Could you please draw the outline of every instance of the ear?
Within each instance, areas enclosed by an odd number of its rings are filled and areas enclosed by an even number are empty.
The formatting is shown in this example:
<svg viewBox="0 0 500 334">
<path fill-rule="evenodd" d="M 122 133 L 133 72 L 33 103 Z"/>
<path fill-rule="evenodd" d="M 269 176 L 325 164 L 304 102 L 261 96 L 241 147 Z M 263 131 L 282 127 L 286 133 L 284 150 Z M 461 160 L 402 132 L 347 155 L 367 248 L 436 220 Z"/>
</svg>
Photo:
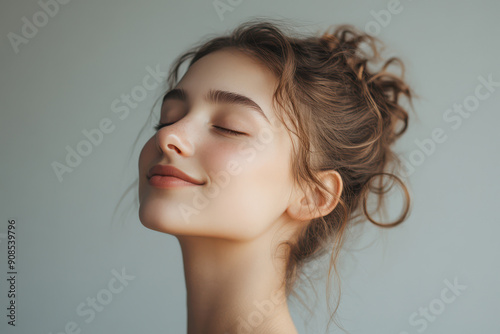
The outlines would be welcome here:
<svg viewBox="0 0 500 334">
<path fill-rule="evenodd" d="M 286 211 L 291 218 L 301 221 L 308 221 L 312 219 L 328 215 L 337 205 L 339 201 L 343 186 L 342 178 L 338 172 L 333 170 L 326 170 L 318 173 L 318 177 L 328 190 L 327 193 L 315 184 L 310 185 L 305 192 L 297 185 L 295 186 L 294 195 L 291 199 L 288 207 Z"/>
</svg>

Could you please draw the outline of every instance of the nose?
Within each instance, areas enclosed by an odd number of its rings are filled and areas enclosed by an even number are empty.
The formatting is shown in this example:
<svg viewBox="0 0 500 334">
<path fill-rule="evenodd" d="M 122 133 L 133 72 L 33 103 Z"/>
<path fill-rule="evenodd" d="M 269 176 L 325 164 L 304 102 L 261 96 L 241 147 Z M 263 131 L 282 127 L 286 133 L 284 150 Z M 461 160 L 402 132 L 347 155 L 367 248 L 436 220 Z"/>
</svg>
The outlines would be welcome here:
<svg viewBox="0 0 500 334">
<path fill-rule="evenodd" d="M 188 130 L 185 124 L 180 124 L 183 122 L 179 121 L 178 122 L 165 126 L 157 131 L 156 135 L 156 145 L 158 149 L 161 153 L 169 154 L 174 152 L 180 155 L 187 156 L 193 155 L 194 151 L 194 147 L 193 143 L 188 135 Z"/>
</svg>

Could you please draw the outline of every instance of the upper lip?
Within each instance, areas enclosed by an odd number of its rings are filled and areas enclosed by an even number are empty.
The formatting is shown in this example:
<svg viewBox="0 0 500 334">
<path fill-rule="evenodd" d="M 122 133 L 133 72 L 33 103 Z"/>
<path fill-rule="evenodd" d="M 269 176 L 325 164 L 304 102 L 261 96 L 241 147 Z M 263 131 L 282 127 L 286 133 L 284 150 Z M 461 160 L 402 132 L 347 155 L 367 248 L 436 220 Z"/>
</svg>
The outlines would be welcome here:
<svg viewBox="0 0 500 334">
<path fill-rule="evenodd" d="M 172 176 L 179 178 L 188 182 L 200 185 L 204 183 L 188 175 L 182 171 L 175 167 L 170 165 L 161 165 L 159 164 L 154 166 L 148 171 L 147 178 L 150 179 L 153 175 Z"/>
</svg>

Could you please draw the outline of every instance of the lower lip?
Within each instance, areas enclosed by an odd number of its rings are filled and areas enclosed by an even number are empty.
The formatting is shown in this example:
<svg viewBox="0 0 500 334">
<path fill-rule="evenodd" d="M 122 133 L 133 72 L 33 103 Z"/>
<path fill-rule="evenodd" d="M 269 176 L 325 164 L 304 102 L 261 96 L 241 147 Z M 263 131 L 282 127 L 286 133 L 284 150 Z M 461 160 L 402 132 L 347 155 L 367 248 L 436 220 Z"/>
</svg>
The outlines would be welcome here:
<svg viewBox="0 0 500 334">
<path fill-rule="evenodd" d="M 156 187 L 163 188 L 179 187 L 190 186 L 196 186 L 197 184 L 192 183 L 176 177 L 171 176 L 153 175 L 149 180 L 149 184 Z"/>
</svg>

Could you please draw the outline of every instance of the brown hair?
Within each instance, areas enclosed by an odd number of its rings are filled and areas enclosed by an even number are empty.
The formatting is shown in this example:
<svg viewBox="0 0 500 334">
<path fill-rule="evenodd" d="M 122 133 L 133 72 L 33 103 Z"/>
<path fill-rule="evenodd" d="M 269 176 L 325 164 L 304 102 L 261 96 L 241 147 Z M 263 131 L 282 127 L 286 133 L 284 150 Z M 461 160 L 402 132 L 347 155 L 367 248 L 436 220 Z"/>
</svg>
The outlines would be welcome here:
<svg viewBox="0 0 500 334">
<path fill-rule="evenodd" d="M 396 57 L 386 60 L 378 71 L 372 71 L 368 67 L 380 60 L 379 40 L 348 25 L 337 26 L 332 33 L 327 31 L 318 36 L 301 36 L 275 21 L 256 19 L 241 24 L 227 36 L 216 37 L 195 46 L 174 60 L 168 76 L 168 85 L 171 90 L 178 81 L 178 74 L 181 64 L 190 59 L 188 67 L 207 54 L 226 48 L 235 48 L 257 59 L 276 75 L 279 83 L 273 97 L 285 113 L 277 113 L 279 120 L 286 126 L 283 115 L 291 121 L 292 128 L 286 128 L 299 139 L 299 147 L 293 146 L 292 164 L 296 181 L 301 185 L 316 184 L 320 189 L 327 190 L 314 173 L 323 170 L 337 170 L 342 177 L 343 188 L 338 204 L 332 212 L 325 216 L 311 220 L 301 232 L 297 242 L 287 242 L 289 249 L 285 282 L 287 295 L 292 292 L 303 265 L 325 253 L 330 244 L 332 248 L 328 278 L 333 267 L 338 276 L 336 265 L 338 254 L 344 242 L 347 225 L 361 222 L 365 218 L 374 224 L 383 227 L 396 226 L 405 220 L 409 212 L 410 202 L 408 191 L 401 179 L 389 168 L 400 163 L 390 146 L 404 133 L 408 124 L 408 112 L 400 103 L 401 94 L 411 104 L 413 94 L 404 80 L 404 64 Z M 368 212 L 367 203 L 368 193 L 373 192 L 376 196 L 377 204 L 375 213 L 383 209 L 385 195 L 391 189 L 383 183 L 383 178 L 387 176 L 400 183 L 404 192 L 406 205 L 400 218 L 389 224 L 382 224 L 374 220 Z M 395 62 L 401 66 L 401 76 L 391 73 L 386 69 Z"/>
</svg>

